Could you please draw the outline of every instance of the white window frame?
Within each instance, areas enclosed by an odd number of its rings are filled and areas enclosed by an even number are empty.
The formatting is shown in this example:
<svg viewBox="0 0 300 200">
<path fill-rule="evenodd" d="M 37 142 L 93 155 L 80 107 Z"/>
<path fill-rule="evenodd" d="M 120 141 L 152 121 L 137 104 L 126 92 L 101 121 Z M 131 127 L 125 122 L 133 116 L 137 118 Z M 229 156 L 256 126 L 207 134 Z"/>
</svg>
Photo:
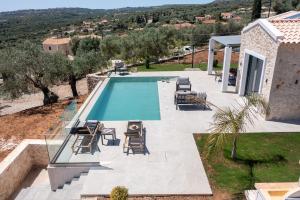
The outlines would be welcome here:
<svg viewBox="0 0 300 200">
<path fill-rule="evenodd" d="M 260 81 L 259 92 L 257 93 L 261 94 L 262 93 L 262 89 L 264 81 L 265 74 L 266 60 L 266 56 L 263 55 L 251 50 L 247 49 L 245 49 L 244 52 L 242 72 L 241 73 L 242 75 L 240 81 L 239 95 L 242 96 L 246 95 L 245 94 L 245 91 L 247 76 L 249 61 L 249 59 L 250 55 L 262 60 L 263 61 L 263 65 L 261 77 Z"/>
</svg>

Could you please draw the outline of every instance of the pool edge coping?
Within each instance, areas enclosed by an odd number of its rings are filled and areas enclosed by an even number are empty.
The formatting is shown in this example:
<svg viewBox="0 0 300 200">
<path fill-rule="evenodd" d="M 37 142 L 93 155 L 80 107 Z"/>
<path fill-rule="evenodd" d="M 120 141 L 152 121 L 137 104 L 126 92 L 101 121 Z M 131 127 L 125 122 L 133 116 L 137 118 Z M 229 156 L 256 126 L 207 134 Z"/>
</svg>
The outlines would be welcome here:
<svg viewBox="0 0 300 200">
<path fill-rule="evenodd" d="M 98 97 L 102 92 L 108 83 L 110 79 L 110 77 L 108 77 L 103 80 L 104 81 L 99 81 L 99 82 L 95 87 L 91 93 L 89 95 L 80 108 L 70 122 L 66 127 L 67 129 L 71 129 L 77 121 L 78 119 L 81 120 L 82 120 L 84 115 L 86 118 L 88 114 L 87 109 L 89 108 L 89 112 L 91 110 L 94 104 L 91 105 L 92 100 L 94 101 L 98 99 L 94 97 Z M 88 107 L 89 105 L 90 107 Z M 97 94 L 99 95 L 96 95 Z M 84 120 L 85 122 L 85 119 Z"/>
</svg>

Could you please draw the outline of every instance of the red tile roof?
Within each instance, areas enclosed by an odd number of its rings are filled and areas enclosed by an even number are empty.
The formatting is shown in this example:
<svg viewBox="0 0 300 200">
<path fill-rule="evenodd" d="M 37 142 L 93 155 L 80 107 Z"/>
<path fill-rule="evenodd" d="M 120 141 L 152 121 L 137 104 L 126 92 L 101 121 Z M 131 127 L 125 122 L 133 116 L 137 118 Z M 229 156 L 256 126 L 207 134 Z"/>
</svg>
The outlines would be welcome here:
<svg viewBox="0 0 300 200">
<path fill-rule="evenodd" d="M 248 26 L 243 29 L 242 33 L 244 33 L 256 26 L 258 25 L 262 27 L 273 39 L 281 43 L 287 43 L 300 44 L 300 11 L 288 11 L 290 12 L 283 13 L 279 15 L 273 16 L 267 19 L 259 19 L 254 22 L 250 23 Z"/>
<path fill-rule="evenodd" d="M 48 38 L 42 42 L 44 43 L 42 44 L 49 45 L 56 45 L 69 44 L 71 40 L 70 38 Z"/>
<path fill-rule="evenodd" d="M 284 35 L 283 38 L 282 40 L 281 38 L 281 42 L 286 43 L 300 43 L 300 19 L 277 19 L 275 20 L 271 20 L 270 22 Z"/>
<path fill-rule="evenodd" d="M 205 24 L 215 24 L 216 22 L 216 20 L 212 19 L 210 20 L 206 20 L 201 23 Z"/>
<path fill-rule="evenodd" d="M 283 38 L 279 40 L 281 41 L 279 42 L 288 43 L 300 43 L 300 17 L 297 16 L 300 14 L 300 12 L 298 11 L 290 11 L 285 13 L 271 17 L 268 19 L 271 24 L 276 28 L 283 34 Z"/>
</svg>

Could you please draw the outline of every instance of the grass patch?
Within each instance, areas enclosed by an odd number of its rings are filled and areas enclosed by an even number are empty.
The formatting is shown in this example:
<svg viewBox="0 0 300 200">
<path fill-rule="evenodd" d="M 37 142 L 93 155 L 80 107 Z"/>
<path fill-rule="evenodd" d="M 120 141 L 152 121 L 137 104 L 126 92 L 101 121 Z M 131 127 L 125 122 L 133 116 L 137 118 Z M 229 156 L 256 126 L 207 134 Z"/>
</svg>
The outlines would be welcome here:
<svg viewBox="0 0 300 200">
<path fill-rule="evenodd" d="M 192 68 L 192 64 L 185 64 L 173 63 L 171 64 L 156 64 L 150 65 L 150 68 L 148 69 L 143 65 L 137 67 L 138 72 L 142 72 L 161 71 L 183 71 L 187 68 Z M 202 63 L 200 64 L 196 64 L 195 63 L 194 68 L 198 68 L 203 71 L 206 71 L 207 69 L 207 65 L 206 63 Z M 223 65 L 222 64 L 218 64 L 218 67 L 213 69 L 218 71 L 222 70 Z M 236 68 L 239 66 L 236 64 L 231 64 L 231 68 Z"/>
<path fill-rule="evenodd" d="M 229 138 L 223 151 L 218 154 L 214 153 L 207 159 L 203 159 L 206 170 L 211 183 L 216 187 L 227 191 L 233 194 L 241 194 L 244 190 L 253 188 L 255 182 L 296 182 L 299 177 L 300 144 L 300 133 L 253 133 L 249 134 L 244 134 L 239 138 L 238 145 L 238 161 L 234 161 L 230 159 L 231 145 L 231 141 Z M 196 142 L 199 152 L 203 155 L 203 151 L 207 135 L 202 135 L 196 138 Z"/>
<path fill-rule="evenodd" d="M 213 69 L 213 70 L 217 71 L 221 71 L 223 68 L 223 63 L 219 63 L 216 68 L 215 66 Z M 207 64 L 205 63 L 201 63 L 200 65 L 200 69 L 203 71 L 207 71 Z M 234 69 L 238 68 L 238 64 L 236 64 L 232 63 L 230 68 L 236 68 Z"/>
<path fill-rule="evenodd" d="M 138 70 L 139 72 L 154 71 L 182 71 L 186 68 L 190 68 L 193 66 L 190 64 L 154 64 L 149 66 L 151 67 L 148 70 L 144 65 L 142 66 L 138 66 Z M 199 68 L 199 66 L 194 66 L 197 67 Z"/>
</svg>

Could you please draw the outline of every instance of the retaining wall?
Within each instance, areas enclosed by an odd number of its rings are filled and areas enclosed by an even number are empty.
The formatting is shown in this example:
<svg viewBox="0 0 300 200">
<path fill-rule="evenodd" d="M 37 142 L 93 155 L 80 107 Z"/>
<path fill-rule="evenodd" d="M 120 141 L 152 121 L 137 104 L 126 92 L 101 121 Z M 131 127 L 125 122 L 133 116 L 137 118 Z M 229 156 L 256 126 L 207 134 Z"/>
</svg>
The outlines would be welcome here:
<svg viewBox="0 0 300 200">
<path fill-rule="evenodd" d="M 46 144 L 44 140 L 34 140 L 24 139 L 0 164 L 0 199 L 6 199 L 10 197 L 13 193 L 19 186 L 30 171 L 33 165 L 45 167 L 48 165 L 48 155 L 46 147 Z"/>
</svg>

